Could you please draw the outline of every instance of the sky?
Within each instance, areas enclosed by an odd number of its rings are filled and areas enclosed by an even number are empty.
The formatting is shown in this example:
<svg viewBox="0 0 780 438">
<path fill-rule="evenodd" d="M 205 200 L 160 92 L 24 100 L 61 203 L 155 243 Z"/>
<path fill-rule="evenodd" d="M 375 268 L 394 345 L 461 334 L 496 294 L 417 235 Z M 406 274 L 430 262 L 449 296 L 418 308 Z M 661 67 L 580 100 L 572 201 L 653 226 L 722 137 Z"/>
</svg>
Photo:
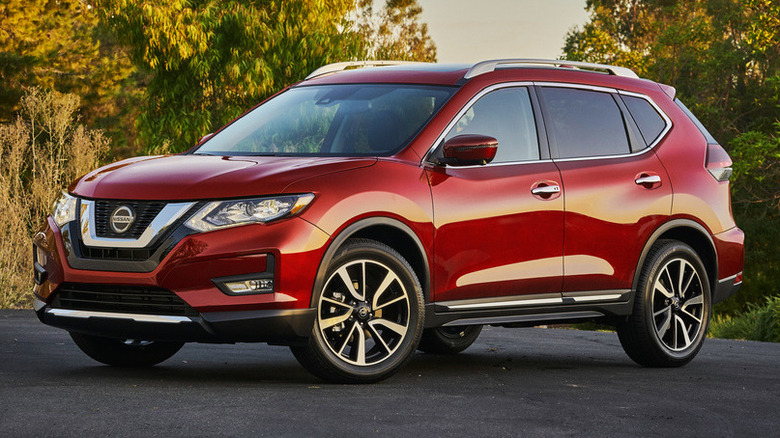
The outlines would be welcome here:
<svg viewBox="0 0 780 438">
<path fill-rule="evenodd" d="M 482 60 L 501 58 L 539 58 L 554 59 L 561 56 L 566 33 L 574 26 L 582 26 L 587 20 L 588 16 L 585 10 L 585 0 L 417 0 L 423 9 L 422 21 L 429 25 L 429 33 L 437 47 L 438 63 L 470 63 Z"/>
</svg>

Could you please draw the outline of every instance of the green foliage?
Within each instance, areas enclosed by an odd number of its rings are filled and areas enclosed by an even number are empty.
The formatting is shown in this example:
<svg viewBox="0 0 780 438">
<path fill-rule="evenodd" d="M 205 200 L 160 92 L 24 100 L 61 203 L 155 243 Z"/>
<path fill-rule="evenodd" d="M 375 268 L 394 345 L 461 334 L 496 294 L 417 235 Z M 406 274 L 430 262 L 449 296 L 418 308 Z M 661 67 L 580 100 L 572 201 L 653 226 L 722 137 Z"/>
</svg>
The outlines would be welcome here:
<svg viewBox="0 0 780 438">
<path fill-rule="evenodd" d="M 715 316 L 711 322 L 709 331 L 712 337 L 770 342 L 780 342 L 780 296 L 767 297 L 763 305 L 750 304 L 747 312 L 737 316 Z"/>
<path fill-rule="evenodd" d="M 675 86 L 681 98 L 727 148 L 734 137 L 750 130 L 768 132 L 780 116 L 780 2 L 762 0 L 588 0 L 587 7 L 591 14 L 590 21 L 581 29 L 573 29 L 567 36 L 564 51 L 565 59 L 613 63 L 635 69 L 640 76 Z"/>
<path fill-rule="evenodd" d="M 353 0 L 235 1 L 189 1 L 185 0 L 144 2 L 120 0 L 101 0 L 96 2 L 106 20 L 129 49 L 132 61 L 149 75 L 146 99 L 139 120 L 139 129 L 144 142 L 150 148 L 169 139 L 173 149 L 179 151 L 189 148 L 203 135 L 216 129 L 248 108 L 287 85 L 300 80 L 317 67 L 330 62 L 358 58 L 362 54 L 363 43 L 359 35 L 351 29 L 348 14 L 354 7 Z"/>
<path fill-rule="evenodd" d="M 134 117 L 132 104 L 138 97 L 133 67 L 123 50 L 115 44 L 99 24 L 98 14 L 87 2 L 75 0 L 4 0 L 0 5 L 0 123 L 9 123 L 20 108 L 19 103 L 26 89 L 37 86 L 80 96 L 80 112 L 85 123 L 94 126 L 106 128 L 113 136 L 122 138 L 121 145 L 132 143 L 132 130 L 125 126 Z"/>
<path fill-rule="evenodd" d="M 774 133 L 751 131 L 740 135 L 731 142 L 731 156 L 734 162 L 733 166 L 734 172 L 732 179 L 734 183 L 734 202 L 741 205 L 740 209 L 760 214 L 762 210 L 769 210 L 780 214 L 780 122 L 776 122 Z"/>
</svg>

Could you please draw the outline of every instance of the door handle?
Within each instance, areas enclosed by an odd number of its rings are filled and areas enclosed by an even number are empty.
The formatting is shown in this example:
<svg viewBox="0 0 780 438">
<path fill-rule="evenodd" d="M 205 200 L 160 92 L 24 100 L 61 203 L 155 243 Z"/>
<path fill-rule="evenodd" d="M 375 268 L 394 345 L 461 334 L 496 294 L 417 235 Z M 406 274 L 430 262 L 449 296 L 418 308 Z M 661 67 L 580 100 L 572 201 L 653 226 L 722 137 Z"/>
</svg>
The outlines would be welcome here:
<svg viewBox="0 0 780 438">
<path fill-rule="evenodd" d="M 647 175 L 638 178 L 634 181 L 638 185 L 648 185 L 661 183 L 661 177 L 657 175 Z"/>
<path fill-rule="evenodd" d="M 550 185 L 548 186 L 543 186 L 537 187 L 532 189 L 532 194 L 537 195 L 549 195 L 556 194 L 560 192 L 560 187 L 557 185 Z"/>
</svg>

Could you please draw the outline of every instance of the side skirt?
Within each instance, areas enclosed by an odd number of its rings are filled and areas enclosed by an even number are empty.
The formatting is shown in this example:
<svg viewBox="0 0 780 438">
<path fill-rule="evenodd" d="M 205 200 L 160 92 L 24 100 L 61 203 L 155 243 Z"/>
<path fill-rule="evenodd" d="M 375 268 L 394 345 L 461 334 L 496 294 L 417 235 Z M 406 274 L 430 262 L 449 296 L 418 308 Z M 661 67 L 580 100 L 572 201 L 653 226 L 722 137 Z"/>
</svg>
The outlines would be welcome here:
<svg viewBox="0 0 780 438">
<path fill-rule="evenodd" d="M 458 325 L 505 325 L 528 326 L 581 320 L 606 319 L 629 315 L 632 310 L 630 289 L 619 290 L 568 292 L 561 294 L 543 294 L 501 297 L 482 299 L 447 301 L 427 304 L 425 328 Z"/>
</svg>

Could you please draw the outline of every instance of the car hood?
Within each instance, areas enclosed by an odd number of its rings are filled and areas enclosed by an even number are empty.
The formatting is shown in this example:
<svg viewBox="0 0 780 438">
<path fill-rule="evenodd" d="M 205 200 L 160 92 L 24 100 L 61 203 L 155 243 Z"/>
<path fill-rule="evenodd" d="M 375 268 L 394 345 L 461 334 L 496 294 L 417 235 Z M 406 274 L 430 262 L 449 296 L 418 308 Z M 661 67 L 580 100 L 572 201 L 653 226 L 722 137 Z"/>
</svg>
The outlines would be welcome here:
<svg viewBox="0 0 780 438">
<path fill-rule="evenodd" d="M 203 155 L 169 155 L 131 158 L 105 166 L 85 175 L 70 186 L 69 191 L 82 197 L 110 199 L 181 200 L 246 197 L 282 193 L 292 183 L 313 177 L 372 165 L 376 162 L 376 158 L 312 157 L 227 157 Z"/>
</svg>

